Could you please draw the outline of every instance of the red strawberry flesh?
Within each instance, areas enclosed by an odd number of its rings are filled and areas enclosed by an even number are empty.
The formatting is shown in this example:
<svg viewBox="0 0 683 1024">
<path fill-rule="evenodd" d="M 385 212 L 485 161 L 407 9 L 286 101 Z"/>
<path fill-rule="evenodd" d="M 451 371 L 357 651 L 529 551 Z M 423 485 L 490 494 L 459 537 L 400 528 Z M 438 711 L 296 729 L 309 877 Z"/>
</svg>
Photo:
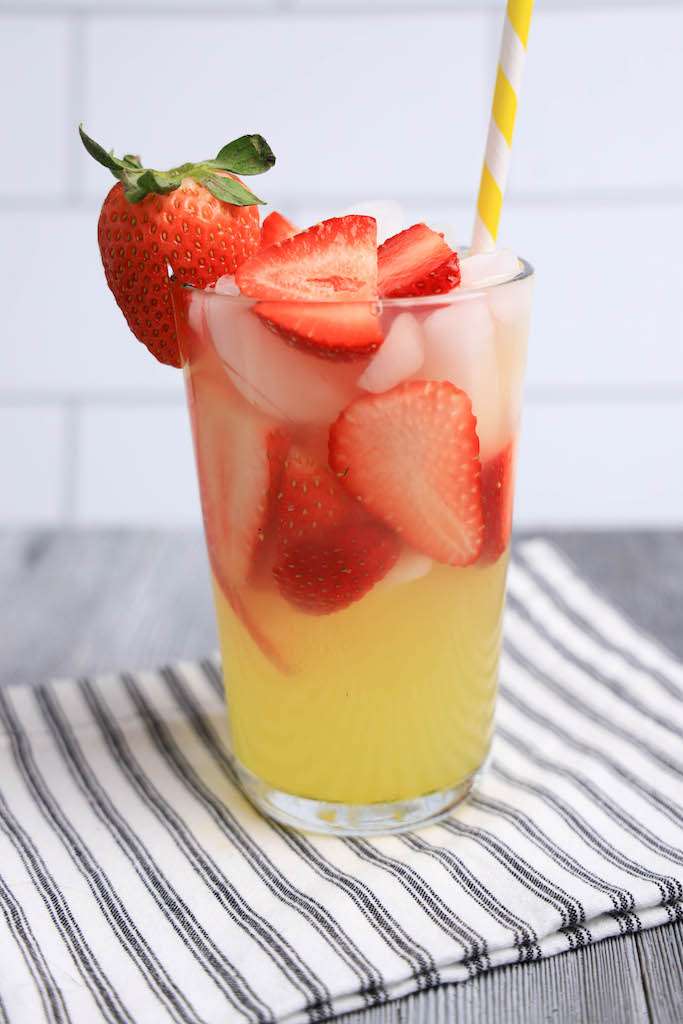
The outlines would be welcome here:
<svg viewBox="0 0 683 1024">
<path fill-rule="evenodd" d="M 483 530 L 479 452 L 475 421 L 468 396 L 450 382 L 408 381 L 385 393 L 357 398 L 340 416 L 330 429 L 329 463 L 349 492 L 361 501 L 369 512 L 393 528 L 407 543 L 442 563 L 467 566 L 476 560 L 481 549 Z"/>
<path fill-rule="evenodd" d="M 275 424 L 249 407 L 225 382 L 212 380 L 209 375 L 193 374 L 190 381 L 191 401 L 194 417 L 199 479 L 207 544 L 214 574 L 226 595 L 247 581 L 269 516 L 269 510 L 289 443 Z"/>
<path fill-rule="evenodd" d="M 355 301 L 376 298 L 377 291 L 376 223 L 373 217 L 348 215 L 326 220 L 275 245 L 262 250 L 238 267 L 236 280 L 242 294 L 261 300 Z"/>
<path fill-rule="evenodd" d="M 357 525 L 337 527 L 329 531 L 325 542 L 305 541 L 284 550 L 274 570 L 274 576 L 282 594 L 292 604 L 308 614 L 327 614 L 341 610 L 364 597 L 395 564 L 400 550 L 400 544 L 396 536 L 380 524 L 366 523 Z"/>
<path fill-rule="evenodd" d="M 378 249 L 378 286 L 380 296 L 388 298 L 411 297 L 448 293 L 460 283 L 460 272 L 458 254 L 447 245 L 442 234 L 434 231 L 424 224 L 416 224 L 386 240 Z"/>
<path fill-rule="evenodd" d="M 492 564 L 506 551 L 511 536 L 514 487 L 515 441 L 512 441 L 494 457 L 486 461 L 482 466 L 481 479 L 482 499 L 485 528 L 483 544 L 479 559 L 482 564 Z"/>
<path fill-rule="evenodd" d="M 264 220 L 261 227 L 261 250 L 269 246 L 299 233 L 299 229 L 289 220 L 277 211 L 273 211 Z"/>
<path fill-rule="evenodd" d="M 357 360 L 368 356 L 378 349 L 383 340 L 377 311 L 373 303 L 359 302 L 350 303 L 273 301 L 257 303 L 252 311 L 276 333 L 295 347 L 307 351 L 320 357 L 341 361 Z"/>
<path fill-rule="evenodd" d="M 279 548 L 295 546 L 303 542 L 321 542 L 330 530 L 358 518 L 361 510 L 340 484 L 328 468 L 320 465 L 305 452 L 295 447 L 291 449 L 285 460 L 276 500 L 276 511 L 278 543 Z"/>
<path fill-rule="evenodd" d="M 260 300 L 253 310 L 270 328 L 292 345 L 322 357 L 343 360 L 359 359 L 374 352 L 383 341 L 374 301 L 377 295 L 376 221 L 372 217 L 349 215 L 330 219 L 262 250 L 243 264 L 235 277 L 242 294 Z"/>
</svg>

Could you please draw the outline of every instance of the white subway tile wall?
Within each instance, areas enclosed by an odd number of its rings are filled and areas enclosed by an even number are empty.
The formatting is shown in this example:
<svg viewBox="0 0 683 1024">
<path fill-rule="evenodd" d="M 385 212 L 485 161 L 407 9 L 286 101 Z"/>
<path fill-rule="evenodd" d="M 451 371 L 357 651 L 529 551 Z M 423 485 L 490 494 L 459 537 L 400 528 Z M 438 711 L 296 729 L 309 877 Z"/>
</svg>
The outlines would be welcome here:
<svg viewBox="0 0 683 1024">
<path fill-rule="evenodd" d="M 307 202 L 316 197 L 423 194 L 465 194 L 478 176 L 488 113 L 491 41 L 491 12 L 476 14 L 398 14 L 390 18 L 368 14 L 261 18 L 181 19 L 139 18 L 133 35 L 125 18 L 94 18 L 87 28 L 86 119 L 97 138 L 106 130 L 116 138 L 126 137 L 134 152 L 153 153 L 162 166 L 211 155 L 224 135 L 259 129 L 282 159 L 263 181 L 269 199 Z M 102 170 L 90 160 L 86 178 L 89 195 L 98 196 L 102 190 Z M 123 52 L 134 74 L 117 77 Z"/>
<path fill-rule="evenodd" d="M 0 89 L 6 98 L 0 145 L 0 278 L 3 344 L 0 365 L 0 523 L 199 525 L 200 517 L 181 375 L 155 363 L 128 333 L 103 280 L 94 240 L 98 203 L 108 185 L 106 173 L 82 153 L 74 131 L 80 118 L 105 145 L 141 153 L 159 166 L 209 154 L 222 142 L 246 130 L 265 133 L 281 160 L 261 185 L 269 200 L 303 225 L 363 198 L 384 196 L 401 200 L 412 217 L 454 227 L 464 241 L 470 233 L 504 0 L 197 0 L 0 0 Z M 538 0 L 500 240 L 531 258 L 538 270 L 517 508 L 519 525 L 683 525 L 683 140 L 677 128 L 683 80 L 683 4 L 674 0 Z"/>
<path fill-rule="evenodd" d="M 2 127 L 0 134 L 0 195 L 4 200 L 19 197 L 34 197 L 38 200 L 53 199 L 64 196 L 67 189 L 67 156 L 69 145 L 65 130 L 69 114 L 69 83 L 70 31 L 66 20 L 35 16 L 15 17 L 7 14 L 0 19 L 0 94 L 3 98 Z"/>
<path fill-rule="evenodd" d="M 187 411 L 182 404 L 132 402 L 111 405 L 89 404 L 81 409 L 81 472 L 78 478 L 75 517 L 78 524 L 122 522 L 131 522 L 158 527 L 193 524 L 198 521 L 198 490 L 192 460 L 192 441 Z"/>
<path fill-rule="evenodd" d="M 12 241 L 0 248 L 0 280 L 3 327 L 7 340 L 0 363 L 0 393 L 19 395 L 31 393 L 78 396 L 100 393 L 123 395 L 142 390 L 182 397 L 182 375 L 150 358 L 146 348 L 130 334 L 106 284 L 97 246 L 97 207 L 95 203 L 86 208 L 0 208 L 3 237 Z M 103 169 L 102 188 L 109 188 Z"/>
<path fill-rule="evenodd" d="M 61 405 L 44 403 L 37 409 L 31 405 L 20 406 L 5 405 L 0 408 L 0 468 L 2 516 L 6 522 L 29 522 L 39 524 L 50 524 L 62 518 L 66 511 L 65 487 L 69 473 L 67 446 L 69 413 Z"/>
<path fill-rule="evenodd" d="M 595 527 L 656 525 L 681 528 L 681 401 L 653 400 L 608 396 L 598 401 L 578 400 L 567 403 L 544 399 L 527 404 L 519 461 L 517 507 L 524 510 L 524 525 L 531 527 L 565 527 L 571 524 L 589 524 Z"/>
<path fill-rule="evenodd" d="M 675 127 L 680 121 L 681 53 L 683 42 L 683 6 L 659 7 L 656 3 L 591 10 L 585 3 L 577 3 L 574 10 L 558 10 L 543 14 L 543 0 L 538 0 L 539 15 L 534 21 L 533 36 L 510 183 L 514 191 L 554 192 L 561 188 L 569 193 L 638 188 L 653 190 L 681 185 L 681 142 Z"/>
</svg>

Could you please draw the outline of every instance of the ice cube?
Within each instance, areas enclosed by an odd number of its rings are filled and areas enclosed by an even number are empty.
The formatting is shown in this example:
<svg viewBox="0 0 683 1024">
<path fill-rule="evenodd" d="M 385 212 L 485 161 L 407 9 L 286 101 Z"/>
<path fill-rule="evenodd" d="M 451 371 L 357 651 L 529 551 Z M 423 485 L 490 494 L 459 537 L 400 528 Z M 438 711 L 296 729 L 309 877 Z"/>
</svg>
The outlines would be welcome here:
<svg viewBox="0 0 683 1024">
<path fill-rule="evenodd" d="M 193 290 L 190 295 L 190 299 L 188 311 L 188 320 L 190 328 L 198 334 L 202 334 L 205 329 L 205 297 L 203 292 L 198 290 Z"/>
<path fill-rule="evenodd" d="M 214 290 L 219 293 L 224 295 L 239 296 L 240 292 L 239 288 L 236 283 L 234 276 L 225 274 L 217 279 L 214 286 Z"/>
<path fill-rule="evenodd" d="M 503 419 L 503 428 L 505 435 L 511 437 L 518 428 L 521 410 L 527 350 L 528 328 L 527 322 L 506 324 L 497 323 L 497 350 L 501 388 L 501 406 Z"/>
<path fill-rule="evenodd" d="M 461 280 L 461 288 L 467 288 L 484 287 L 513 278 L 519 272 L 520 266 L 519 261 L 515 253 L 510 250 L 503 249 L 492 252 L 486 252 L 463 255 L 460 260 Z"/>
<path fill-rule="evenodd" d="M 420 379 L 448 380 L 467 393 L 470 398 L 477 423 L 481 457 L 485 459 L 497 452 L 502 445 L 501 391 L 493 321 L 485 297 L 464 297 L 431 313 L 424 321 L 422 327 L 425 340 L 425 359 L 419 374 Z"/>
<path fill-rule="evenodd" d="M 375 218 L 377 222 L 377 241 L 379 245 L 388 238 L 400 232 L 407 226 L 405 212 L 401 204 L 396 201 L 379 199 L 359 202 L 344 210 L 342 215 L 351 214 L 367 215 Z"/>
<path fill-rule="evenodd" d="M 266 327 L 253 313 L 250 306 L 214 296 L 206 296 L 206 311 L 209 333 L 228 374 L 236 387 L 250 403 L 275 418 L 293 423 L 310 424 L 330 423 L 357 395 L 356 381 L 367 363 L 346 363 L 323 360 L 293 348 Z"/>
<path fill-rule="evenodd" d="M 431 569 L 434 563 L 430 557 L 405 545 L 397 561 L 392 568 L 377 586 L 387 587 L 410 582 L 424 577 Z"/>
<path fill-rule="evenodd" d="M 423 363 L 424 354 L 421 330 L 417 320 L 411 313 L 405 312 L 398 315 L 394 320 L 382 345 L 359 379 L 358 384 L 364 390 L 375 393 L 380 393 L 388 390 L 417 372 Z"/>
<path fill-rule="evenodd" d="M 209 285 L 204 291 L 192 289 L 188 313 L 189 326 L 195 331 L 200 334 L 204 332 L 206 326 L 205 321 L 206 312 L 205 299 L 205 292 L 209 294 L 216 292 L 226 295 L 239 296 L 240 292 L 233 275 L 224 275 L 217 279 L 213 285 Z"/>
<path fill-rule="evenodd" d="M 528 321 L 530 315 L 533 286 L 533 278 L 528 276 L 525 280 L 501 284 L 491 290 L 488 294 L 489 303 L 492 314 L 497 321 L 506 325 Z"/>
<path fill-rule="evenodd" d="M 505 432 L 509 436 L 517 429 L 520 417 L 525 369 L 533 287 L 533 277 L 528 277 L 523 280 L 498 285 L 486 294 L 496 328 L 496 344 L 499 367 Z"/>
<path fill-rule="evenodd" d="M 459 234 L 455 225 L 449 222 L 430 222 L 429 225 L 433 230 L 443 235 L 446 243 L 454 250 L 459 251 L 462 247 L 459 238 Z"/>
</svg>

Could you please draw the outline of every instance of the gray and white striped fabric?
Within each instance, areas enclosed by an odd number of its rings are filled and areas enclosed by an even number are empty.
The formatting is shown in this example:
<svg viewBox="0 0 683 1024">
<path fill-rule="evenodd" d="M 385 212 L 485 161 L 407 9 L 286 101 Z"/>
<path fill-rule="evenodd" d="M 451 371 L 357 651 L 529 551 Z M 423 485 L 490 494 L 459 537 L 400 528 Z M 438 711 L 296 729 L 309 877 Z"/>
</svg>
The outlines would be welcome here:
<svg viewBox="0 0 683 1024">
<path fill-rule="evenodd" d="M 235 1021 L 312 1021 L 481 973 L 499 964 L 528 961 L 676 919 L 683 910 L 683 666 L 589 588 L 558 551 L 543 541 L 522 544 L 511 570 L 496 744 L 491 768 L 467 805 L 443 823 L 414 834 L 373 840 L 304 837 L 260 818 L 236 790 L 228 751 L 219 675 L 213 661 L 148 672 L 0 691 L 0 1021 L 220 1024 Z"/>
</svg>

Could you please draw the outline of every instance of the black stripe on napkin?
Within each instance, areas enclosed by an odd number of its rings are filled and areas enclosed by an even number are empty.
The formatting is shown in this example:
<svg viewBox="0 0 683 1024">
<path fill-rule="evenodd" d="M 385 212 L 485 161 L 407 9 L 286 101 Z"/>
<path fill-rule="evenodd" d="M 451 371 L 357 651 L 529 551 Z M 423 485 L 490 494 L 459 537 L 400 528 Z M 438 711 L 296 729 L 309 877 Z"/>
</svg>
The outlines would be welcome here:
<svg viewBox="0 0 683 1024">
<path fill-rule="evenodd" d="M 224 898 L 223 906 L 233 919 L 264 951 L 288 979 L 302 994 L 311 1020 L 323 1020 L 330 1012 L 330 995 L 324 984 L 302 957 L 271 922 L 253 910 L 243 894 L 223 876 L 220 891 Z M 192 793 L 208 795 L 210 791 L 194 770 L 176 743 L 168 726 L 156 713 L 133 676 L 125 675 L 122 680 L 147 730 L 149 736 L 165 759 L 170 769 Z"/>
<path fill-rule="evenodd" d="M 20 903 L 0 874 L 0 905 L 8 927 L 25 961 L 41 1000 L 46 1018 L 51 1024 L 67 1024 L 71 1019 L 68 1013 L 61 989 L 57 983 Z"/>
<path fill-rule="evenodd" d="M 321 877 L 335 885 L 349 898 L 391 950 L 407 963 L 419 990 L 433 987 L 435 964 L 427 950 L 403 929 L 400 924 L 370 887 L 332 863 L 303 835 L 289 830 L 269 820 L 270 827 Z M 228 750 L 195 701 L 191 716 L 184 707 L 190 723 L 222 772 L 235 785 L 237 781 Z M 200 664 L 205 676 L 214 688 L 218 678 L 212 663 L 207 659 Z M 224 692 L 220 683 L 220 696 Z"/>
<path fill-rule="evenodd" d="M 133 1019 L 88 945 L 68 903 L 35 844 L 10 811 L 0 792 L 0 823 L 19 854 L 41 898 L 47 907 L 55 927 L 65 942 L 77 968 L 106 1021 L 116 1024 L 133 1024 Z M 29 741 L 6 697 L 0 689 L 0 715 L 10 737 L 14 761 L 37 806 L 58 840 L 63 842 L 69 853 L 73 855 L 69 843 L 64 841 L 62 831 L 55 817 L 53 802 L 44 796 L 44 783 L 36 769 Z M 73 858 L 78 869 L 93 888 L 80 859 Z"/>
</svg>

